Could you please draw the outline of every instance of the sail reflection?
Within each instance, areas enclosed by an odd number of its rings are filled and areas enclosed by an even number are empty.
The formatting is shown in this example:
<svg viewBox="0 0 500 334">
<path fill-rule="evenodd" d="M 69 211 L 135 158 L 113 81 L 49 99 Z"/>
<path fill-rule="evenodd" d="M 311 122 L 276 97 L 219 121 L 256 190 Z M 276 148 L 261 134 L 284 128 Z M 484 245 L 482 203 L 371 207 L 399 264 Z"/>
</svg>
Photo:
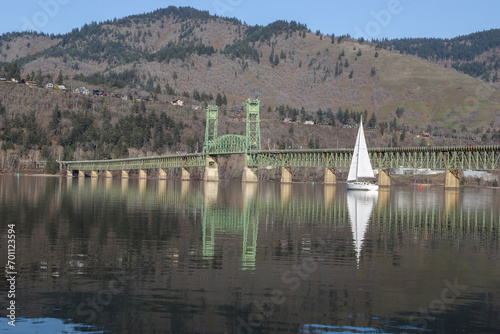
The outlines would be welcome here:
<svg viewBox="0 0 500 334">
<path fill-rule="evenodd" d="M 362 192 L 347 191 L 347 202 L 349 214 L 354 240 L 357 262 L 359 264 L 361 249 L 364 238 L 365 232 L 369 223 L 373 208 L 378 198 L 378 192 L 371 192 L 366 191 Z"/>
</svg>

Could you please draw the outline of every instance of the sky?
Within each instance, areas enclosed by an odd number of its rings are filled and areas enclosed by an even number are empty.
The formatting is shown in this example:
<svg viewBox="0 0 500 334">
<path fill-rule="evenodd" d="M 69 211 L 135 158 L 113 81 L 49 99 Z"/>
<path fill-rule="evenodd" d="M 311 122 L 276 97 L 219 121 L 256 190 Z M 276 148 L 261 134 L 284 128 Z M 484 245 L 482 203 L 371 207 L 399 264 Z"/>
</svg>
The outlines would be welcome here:
<svg viewBox="0 0 500 334">
<path fill-rule="evenodd" d="M 265 0 L 152 0 L 145 1 L 107 0 L 98 2 L 75 0 L 23 0 L 21 1 L 3 1 L 1 6 L 0 35 L 7 32 L 33 30 L 48 33 L 63 34 L 94 21 L 98 22 L 152 11 L 170 6 L 188 6 L 222 16 L 234 17 L 250 25 L 266 25 L 277 20 L 293 20 L 305 24 L 314 32 L 318 30 L 325 34 L 343 35 L 348 34 L 356 38 L 362 37 L 369 39 L 420 37 L 452 38 L 457 36 L 500 27 L 500 0 L 482 0 L 478 1 L 462 0 L 346 0 L 273 1 Z"/>
</svg>

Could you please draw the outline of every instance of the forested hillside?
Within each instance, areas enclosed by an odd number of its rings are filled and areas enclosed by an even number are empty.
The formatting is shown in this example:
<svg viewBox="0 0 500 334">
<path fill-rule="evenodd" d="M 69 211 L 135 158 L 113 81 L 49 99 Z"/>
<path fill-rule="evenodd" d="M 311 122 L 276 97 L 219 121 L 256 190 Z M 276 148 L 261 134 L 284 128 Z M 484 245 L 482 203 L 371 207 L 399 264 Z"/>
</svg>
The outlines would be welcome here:
<svg viewBox="0 0 500 334">
<path fill-rule="evenodd" d="M 9 33 L 0 37 L 0 87 L 0 132 L 2 167 L 10 169 L 49 159 L 90 159 L 201 151 L 204 138 L 204 106 L 215 103 L 221 107 L 220 133 L 244 133 L 244 101 L 251 96 L 261 99 L 262 129 L 264 148 L 319 148 L 352 146 L 356 127 L 362 115 L 367 124 L 370 146 L 452 145 L 457 142 L 484 144 L 497 142 L 500 128 L 500 92 L 493 86 L 498 68 L 496 55 L 498 30 L 474 34 L 447 41 L 427 39 L 364 42 L 345 36 L 312 32 L 303 23 L 278 21 L 266 26 L 249 26 L 236 19 L 218 17 L 189 7 L 170 7 L 153 12 L 99 23 L 93 22 L 64 35 L 48 35 L 36 33 Z M 180 99 L 184 101 L 184 106 L 173 106 L 169 102 Z M 418 136 L 423 132 L 429 132 L 430 140 Z M 303 125 L 306 120 L 316 125 Z"/>
<path fill-rule="evenodd" d="M 500 82 L 499 76 L 500 68 L 500 29 L 494 29 L 486 31 L 479 32 L 450 39 L 422 38 L 413 38 L 386 40 L 377 43 L 385 48 L 389 47 L 404 53 L 414 55 L 426 59 L 446 64 L 451 63 L 452 67 L 462 72 L 474 77 L 478 77 L 487 82 L 497 83 Z"/>
</svg>

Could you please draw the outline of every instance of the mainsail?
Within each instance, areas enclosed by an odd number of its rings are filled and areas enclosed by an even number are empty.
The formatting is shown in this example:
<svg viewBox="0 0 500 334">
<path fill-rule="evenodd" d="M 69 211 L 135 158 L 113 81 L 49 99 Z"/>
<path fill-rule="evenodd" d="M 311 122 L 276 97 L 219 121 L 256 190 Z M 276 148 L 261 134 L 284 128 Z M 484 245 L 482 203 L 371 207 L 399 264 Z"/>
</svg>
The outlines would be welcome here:
<svg viewBox="0 0 500 334">
<path fill-rule="evenodd" d="M 347 181 L 352 181 L 356 180 L 360 178 L 375 178 L 373 171 L 370 161 L 366 142 L 363 128 L 362 119 L 361 119 L 354 150 L 351 165 L 348 176 Z"/>
</svg>

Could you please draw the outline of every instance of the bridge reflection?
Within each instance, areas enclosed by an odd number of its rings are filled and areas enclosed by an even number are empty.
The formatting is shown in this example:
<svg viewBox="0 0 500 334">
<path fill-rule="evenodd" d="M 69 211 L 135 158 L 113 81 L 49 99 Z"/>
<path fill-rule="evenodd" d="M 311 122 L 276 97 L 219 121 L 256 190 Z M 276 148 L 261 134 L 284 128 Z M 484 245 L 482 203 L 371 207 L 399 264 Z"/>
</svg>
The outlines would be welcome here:
<svg viewBox="0 0 500 334">
<path fill-rule="evenodd" d="M 299 225 L 304 233 L 311 234 L 317 228 L 327 228 L 332 231 L 350 231 L 352 246 L 350 253 L 354 263 L 362 262 L 365 234 L 377 235 L 402 233 L 421 242 L 432 239 L 449 238 L 460 240 L 471 238 L 498 239 L 497 231 L 500 219 L 498 203 L 493 203 L 496 197 L 487 190 L 454 190 L 444 191 L 429 187 L 423 191 L 413 187 L 380 190 L 376 196 L 368 201 L 356 194 L 346 194 L 345 188 L 330 185 L 253 183 L 244 184 L 163 180 L 128 180 L 68 179 L 66 189 L 74 200 L 84 197 L 91 197 L 96 201 L 125 202 L 127 210 L 133 211 L 137 208 L 152 207 L 165 211 L 180 212 L 177 220 L 188 221 L 187 217 L 195 217 L 194 225 L 201 218 L 199 229 L 201 244 L 193 246 L 196 252 L 200 251 L 202 259 L 213 262 L 224 251 L 224 244 L 240 242 L 239 250 L 234 253 L 240 255 L 241 269 L 253 269 L 258 261 L 259 239 L 265 237 L 268 231 Z M 357 199 L 358 207 L 351 205 Z M 355 220 L 362 216 L 363 223 Z M 363 208 L 362 201 L 369 204 Z"/>
</svg>

